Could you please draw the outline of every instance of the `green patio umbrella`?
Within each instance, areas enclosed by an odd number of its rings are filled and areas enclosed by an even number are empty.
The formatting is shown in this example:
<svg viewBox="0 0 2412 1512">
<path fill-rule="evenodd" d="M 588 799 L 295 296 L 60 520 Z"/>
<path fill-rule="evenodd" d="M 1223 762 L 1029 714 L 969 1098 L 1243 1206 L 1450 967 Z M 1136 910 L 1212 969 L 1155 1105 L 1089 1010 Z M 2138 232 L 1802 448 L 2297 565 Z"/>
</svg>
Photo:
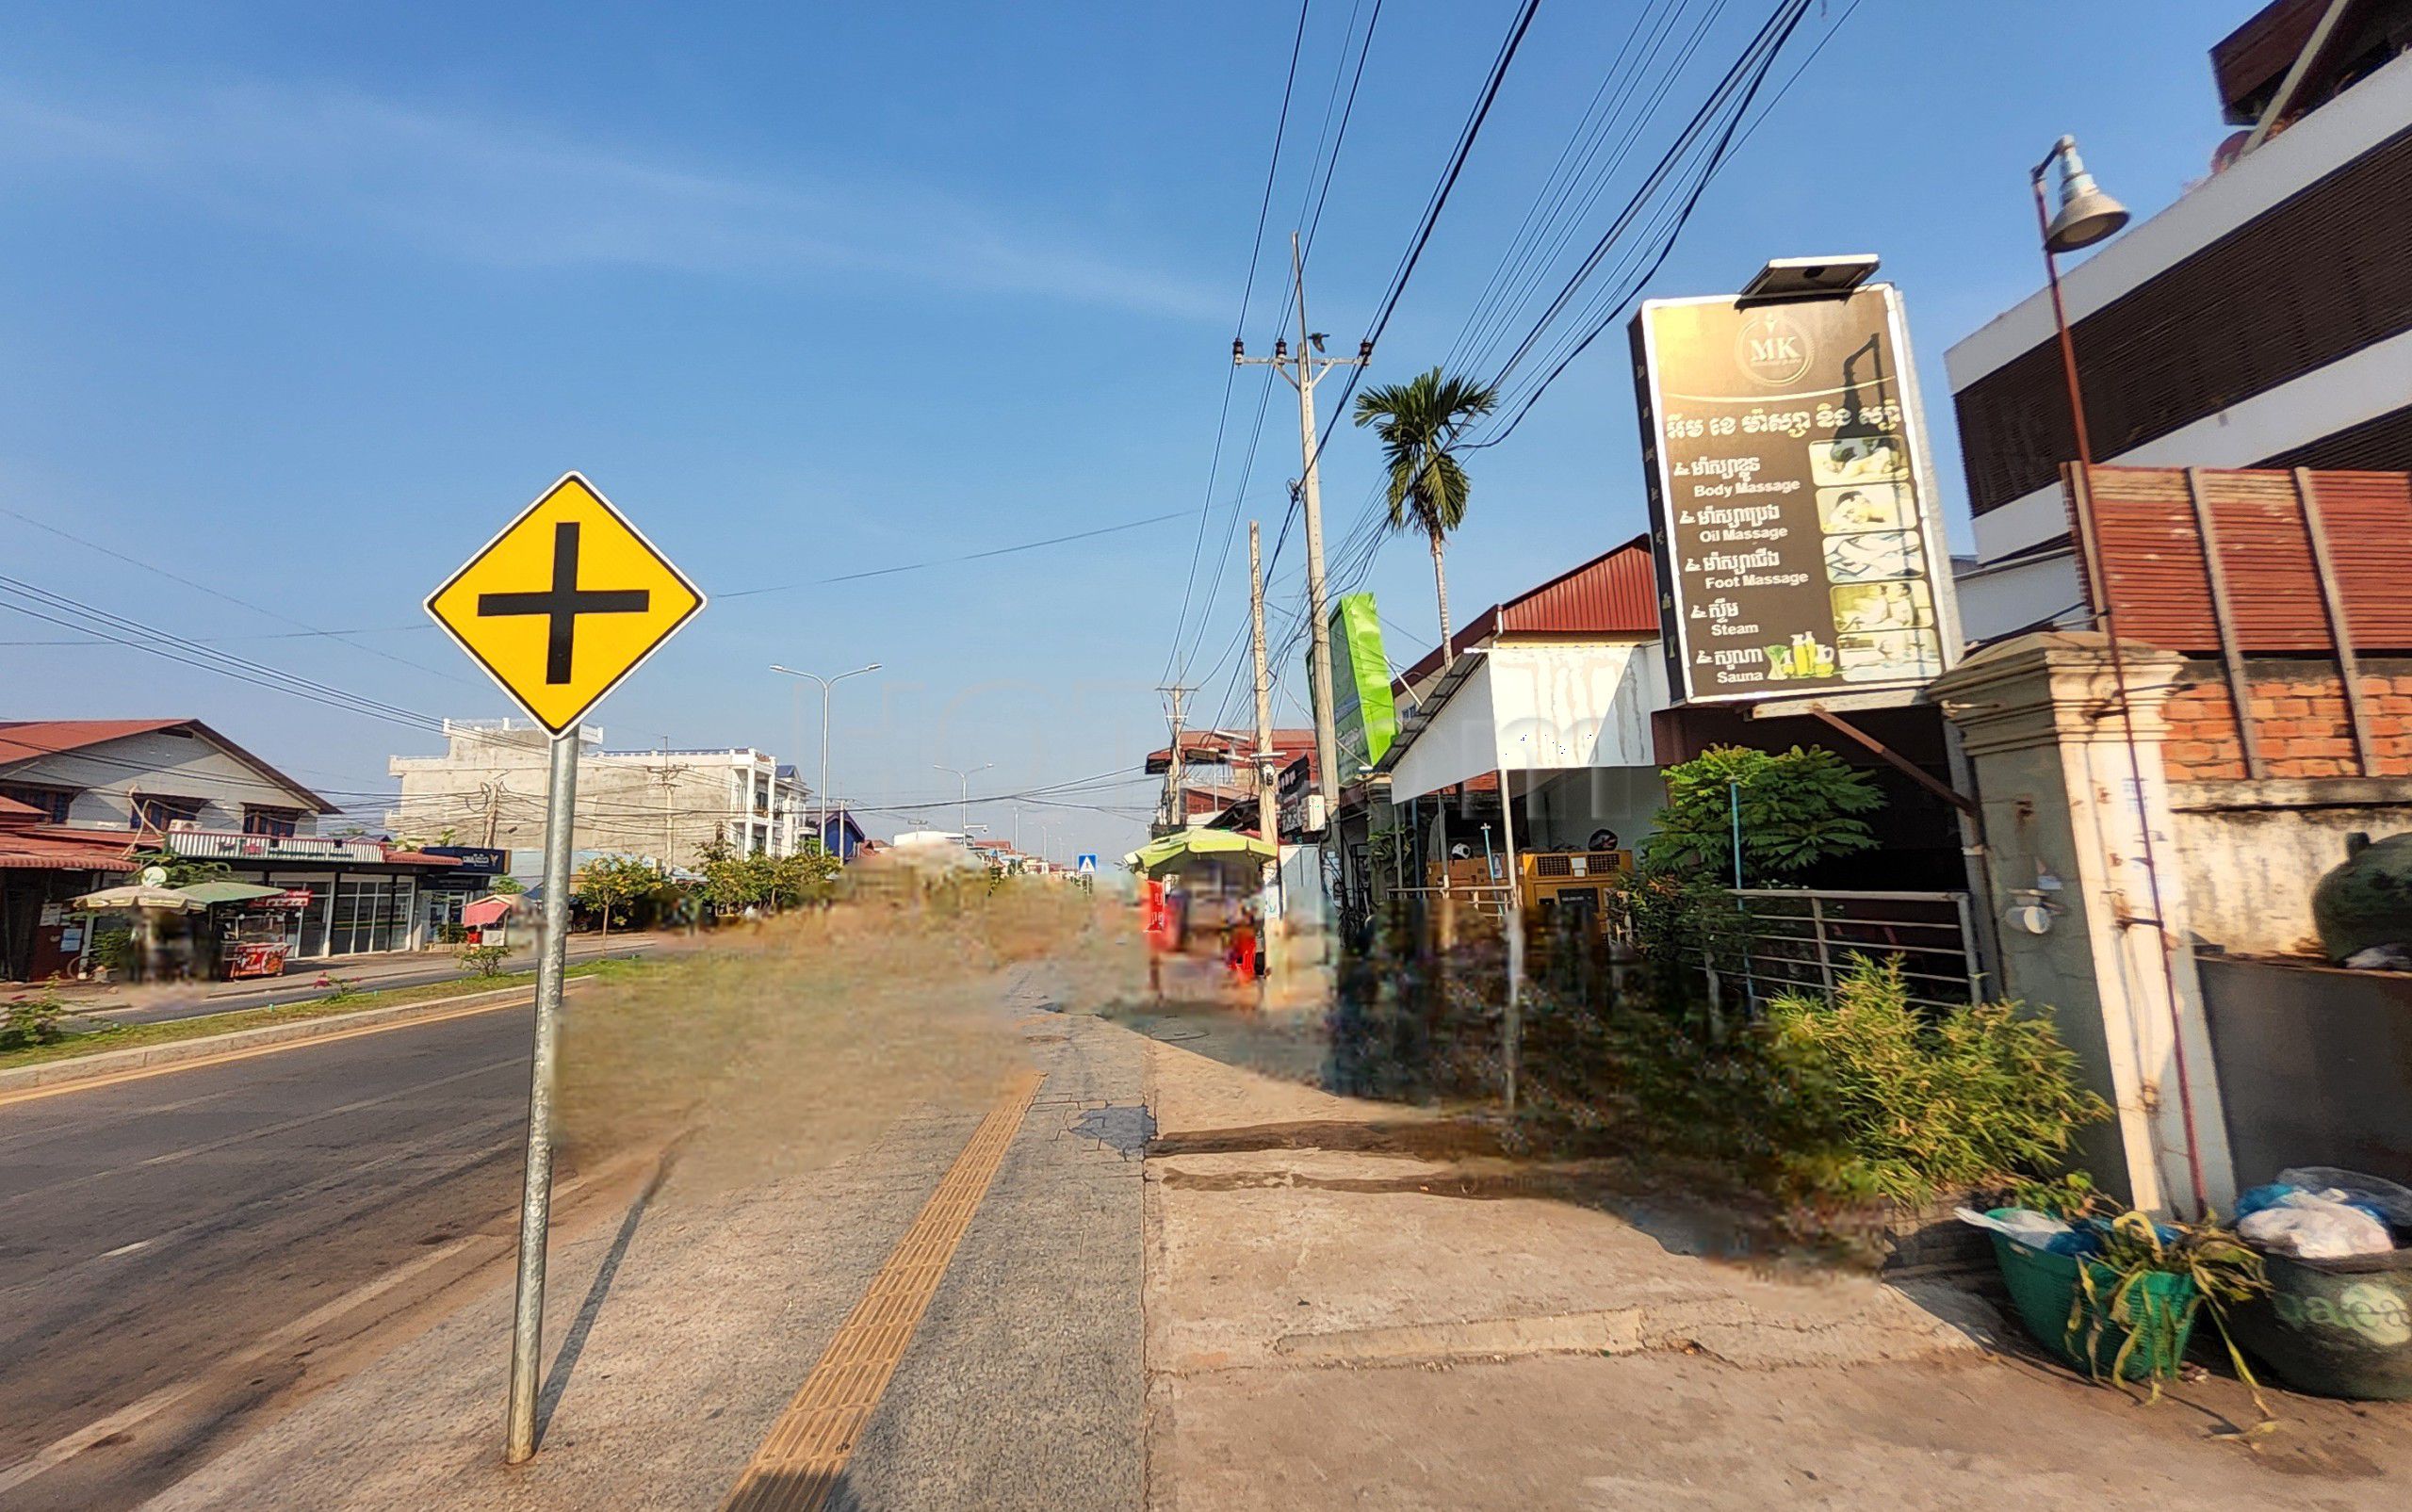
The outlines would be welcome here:
<svg viewBox="0 0 2412 1512">
<path fill-rule="evenodd" d="M 242 902 L 280 894 L 289 889 L 227 880 L 215 880 L 186 885 L 173 889 L 197 903 L 204 905 Z"/>
<path fill-rule="evenodd" d="M 1187 829 L 1156 838 L 1124 857 L 1126 864 L 1140 871 L 1149 873 L 1182 857 L 1203 855 L 1251 855 L 1263 860 L 1279 860 L 1278 849 L 1272 841 L 1234 831 L 1209 829 Z"/>
</svg>

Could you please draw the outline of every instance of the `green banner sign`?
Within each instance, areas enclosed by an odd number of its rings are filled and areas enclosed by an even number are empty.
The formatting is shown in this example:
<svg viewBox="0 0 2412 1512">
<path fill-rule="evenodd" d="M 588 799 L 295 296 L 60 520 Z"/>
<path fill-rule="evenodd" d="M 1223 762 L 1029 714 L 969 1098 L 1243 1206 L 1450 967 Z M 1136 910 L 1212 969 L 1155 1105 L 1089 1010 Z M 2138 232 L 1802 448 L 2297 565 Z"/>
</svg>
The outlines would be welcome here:
<svg viewBox="0 0 2412 1512">
<path fill-rule="evenodd" d="M 1335 685 L 1334 706 L 1341 783 L 1355 781 L 1383 757 L 1395 739 L 1397 725 L 1389 664 L 1384 653 L 1379 618 L 1371 593 L 1343 595 L 1332 608 L 1330 633 Z"/>
</svg>

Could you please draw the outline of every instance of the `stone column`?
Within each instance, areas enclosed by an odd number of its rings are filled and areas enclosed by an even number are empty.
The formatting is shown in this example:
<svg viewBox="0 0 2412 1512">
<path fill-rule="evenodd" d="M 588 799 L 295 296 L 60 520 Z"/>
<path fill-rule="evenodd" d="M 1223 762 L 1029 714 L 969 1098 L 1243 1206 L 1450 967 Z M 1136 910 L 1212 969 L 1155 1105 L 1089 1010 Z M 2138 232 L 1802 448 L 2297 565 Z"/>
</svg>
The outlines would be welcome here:
<svg viewBox="0 0 2412 1512">
<path fill-rule="evenodd" d="M 1985 872 L 1998 934 L 2006 993 L 2053 1016 L 2093 1086 L 2117 1108 L 2115 1120 L 2087 1132 L 2080 1154 L 2101 1182 L 2142 1209 L 2161 1212 L 2193 1206 L 2176 1049 L 2181 1032 L 2195 1137 L 2209 1201 L 2225 1210 L 2235 1184 L 2188 930 L 2183 871 L 2175 850 L 2161 755 L 2162 707 L 2185 658 L 2132 642 L 2122 646 L 2135 745 L 2131 754 L 2106 637 L 2085 631 L 2031 633 L 1981 650 L 1935 681 L 1928 692 L 1960 731 L 1982 809 Z M 2159 887 L 2143 842 L 2149 824 Z"/>
</svg>

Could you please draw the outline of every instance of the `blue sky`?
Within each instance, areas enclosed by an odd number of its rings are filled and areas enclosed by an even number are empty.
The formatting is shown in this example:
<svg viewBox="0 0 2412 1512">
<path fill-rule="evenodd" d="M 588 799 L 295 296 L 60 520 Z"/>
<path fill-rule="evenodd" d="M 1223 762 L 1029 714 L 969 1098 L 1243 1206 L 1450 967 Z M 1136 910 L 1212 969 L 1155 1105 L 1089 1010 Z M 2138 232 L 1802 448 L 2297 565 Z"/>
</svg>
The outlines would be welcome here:
<svg viewBox="0 0 2412 1512">
<path fill-rule="evenodd" d="M 1182 653 L 1172 653 L 1297 7 L 1033 4 L 1007 6 L 11 5 L 0 77 L 0 573 L 167 628 L 414 712 L 487 718 L 507 706 L 416 608 L 455 565 L 564 468 L 581 469 L 714 595 L 950 557 L 1181 512 L 1179 518 L 1043 550 L 844 583 L 722 598 L 597 711 L 613 746 L 760 744 L 788 757 L 818 739 L 766 664 L 888 670 L 843 685 L 832 734 L 836 789 L 868 803 L 923 803 L 956 790 L 931 764 L 994 764 L 973 789 L 1001 792 L 1129 768 L 1164 728 L 1153 684 L 1185 659 L 1208 718 L 1247 719 L 1222 656 L 1245 618 L 1245 525 L 1209 600 L 1230 520 L 1278 522 L 1297 460 L 1294 399 L 1278 388 L 1243 490 L 1263 370 L 1237 383 Z M 1948 501 L 1964 516 L 1941 354 L 2038 282 L 2025 169 L 2069 130 L 2108 188 L 2149 215 L 2204 174 L 2221 125 L 2205 52 L 2256 0 L 2112 0 L 2086 10 L 2078 46 L 2065 5 L 1825 0 L 1775 69 L 1770 93 L 1827 31 L 1841 27 L 1714 182 L 1651 292 L 1721 292 L 1776 255 L 1873 250 L 1905 293 Z M 1377 358 L 1374 381 L 1405 378 L 1445 353 L 1637 20 L 1703 31 L 1603 203 L 1619 202 L 1768 9 L 1745 1 L 1547 0 Z M 1387 0 L 1310 261 L 1311 323 L 1350 348 L 1371 316 L 1515 8 L 1510 0 Z M 1475 457 L 1474 508 L 1449 556 L 1459 619 L 1641 529 L 1641 480 L 1621 326 L 1566 372 L 1510 440 Z M 374 810 L 388 754 L 430 751 L 433 738 L 106 645 L 33 645 L 72 632 L 0 612 L 0 711 L 10 717 L 199 715 L 304 779 Z M 1313 0 L 1247 333 L 1260 350 L 1279 330 L 1287 246 L 1360 0 Z M 1436 637 L 1427 559 L 1413 541 L 1393 541 L 1369 570 L 1403 664 Z M 1119 854 L 1140 832 L 1133 817 L 1027 806 L 1024 843 Z M 1326 509 L 1341 537 L 1372 486 L 1371 439 L 1349 432 L 1326 456 Z M 1275 628 L 1300 593 L 1295 539 L 1279 562 Z M 1145 807 L 1137 785 L 1076 791 L 1079 802 Z M 1277 717 L 1302 723 L 1295 655 Z M 972 816 L 1008 834 L 1015 815 L 998 804 Z"/>
</svg>

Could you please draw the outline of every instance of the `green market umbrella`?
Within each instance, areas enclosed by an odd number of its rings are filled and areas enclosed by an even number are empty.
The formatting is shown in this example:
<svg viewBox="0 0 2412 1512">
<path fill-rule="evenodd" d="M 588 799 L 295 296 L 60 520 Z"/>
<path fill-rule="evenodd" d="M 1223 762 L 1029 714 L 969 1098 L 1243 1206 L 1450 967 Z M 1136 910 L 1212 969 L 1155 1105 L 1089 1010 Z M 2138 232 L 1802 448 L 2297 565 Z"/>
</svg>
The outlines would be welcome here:
<svg viewBox="0 0 2412 1512">
<path fill-rule="evenodd" d="M 1264 860 L 1278 860 L 1279 854 L 1274 842 L 1235 831 L 1208 829 L 1186 829 L 1153 840 L 1124 857 L 1126 864 L 1142 872 L 1150 872 L 1183 857 L 1200 855 L 1252 855 Z"/>
<path fill-rule="evenodd" d="M 171 889 L 204 906 L 241 902 L 280 894 L 289 889 L 227 880 L 214 880 L 187 885 Z"/>
</svg>

